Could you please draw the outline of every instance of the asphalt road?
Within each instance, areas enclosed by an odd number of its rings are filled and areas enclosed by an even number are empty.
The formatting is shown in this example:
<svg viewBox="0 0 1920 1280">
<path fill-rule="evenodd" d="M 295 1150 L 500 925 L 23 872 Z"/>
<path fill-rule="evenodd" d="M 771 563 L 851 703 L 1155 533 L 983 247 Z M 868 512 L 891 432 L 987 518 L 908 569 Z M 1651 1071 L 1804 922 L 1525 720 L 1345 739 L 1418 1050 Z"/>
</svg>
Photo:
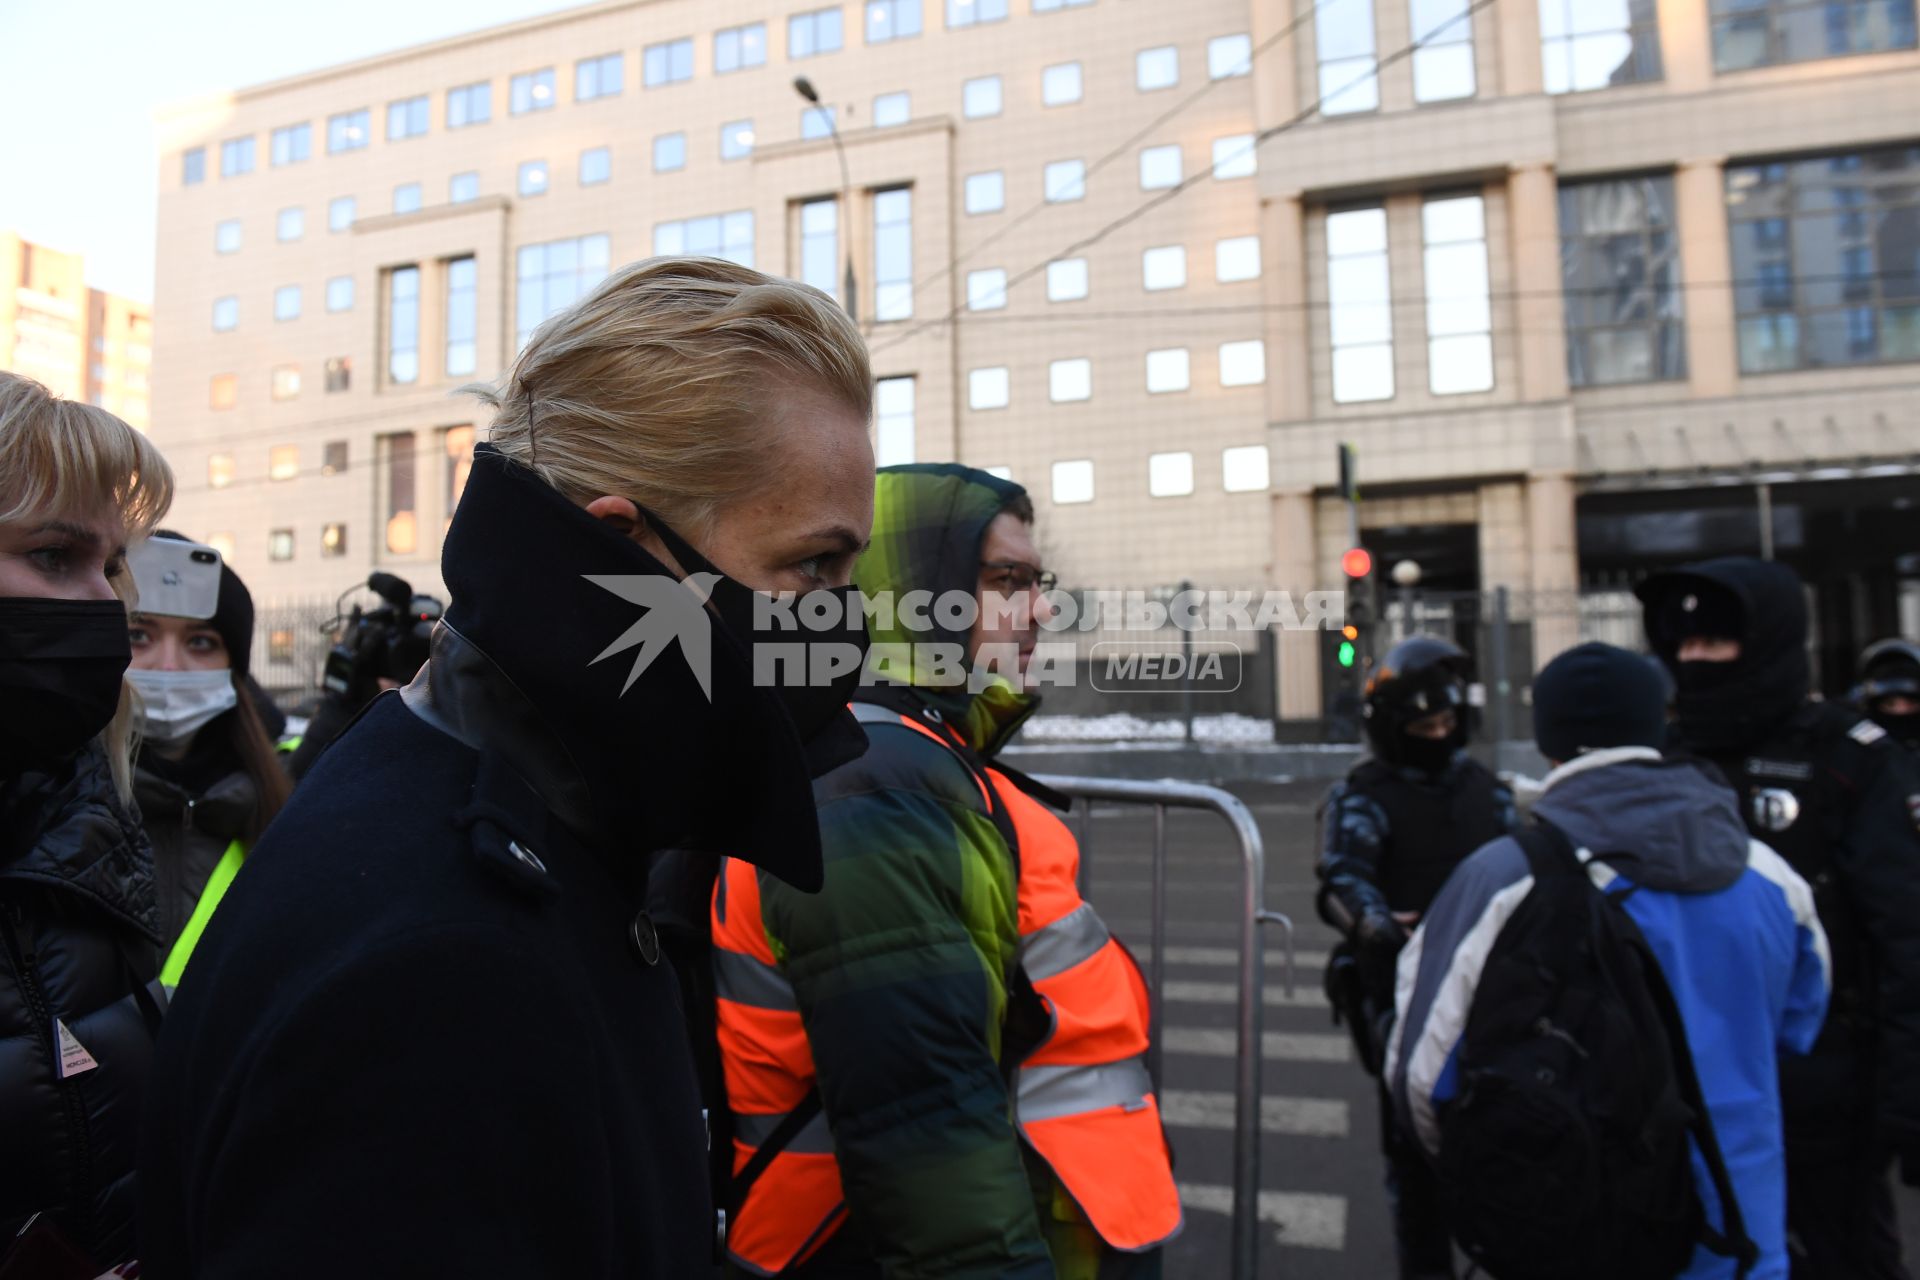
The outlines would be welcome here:
<svg viewBox="0 0 1920 1280">
<path fill-rule="evenodd" d="M 1285 993 L 1280 932 L 1266 931 L 1259 1275 L 1263 1280 L 1392 1280 L 1395 1270 L 1378 1154 L 1378 1106 L 1374 1083 L 1356 1066 L 1342 1030 L 1333 1026 L 1321 991 L 1322 964 L 1335 935 L 1313 915 L 1315 806 L 1326 784 L 1302 782 L 1245 791 L 1266 843 L 1267 905 L 1295 921 L 1298 962 L 1294 995 Z M 1167 1280 L 1230 1280 L 1228 1215 L 1231 1201 L 1236 925 L 1240 884 L 1236 843 L 1225 823 L 1210 814 L 1173 811 L 1168 814 L 1168 934 L 1163 1101 L 1186 1209 L 1186 1227 L 1168 1251 Z M 1146 963 L 1154 824 L 1150 810 L 1101 805 L 1094 812 L 1086 848 L 1091 898 L 1117 934 Z M 1901 1209 L 1907 1240 L 1920 1242 L 1920 1193 L 1902 1192 Z"/>
</svg>

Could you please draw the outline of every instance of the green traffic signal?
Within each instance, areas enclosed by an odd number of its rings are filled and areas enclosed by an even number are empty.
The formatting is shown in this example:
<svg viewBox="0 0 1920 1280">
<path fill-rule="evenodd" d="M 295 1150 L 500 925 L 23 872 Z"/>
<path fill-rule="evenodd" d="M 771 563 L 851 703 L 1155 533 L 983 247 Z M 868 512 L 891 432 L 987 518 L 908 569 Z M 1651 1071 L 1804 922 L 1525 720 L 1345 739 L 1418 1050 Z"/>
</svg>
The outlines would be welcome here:
<svg viewBox="0 0 1920 1280">
<path fill-rule="evenodd" d="M 1337 651 L 1337 662 L 1343 668 L 1350 668 L 1354 665 L 1356 657 L 1355 645 L 1351 641 L 1342 640 Z"/>
</svg>

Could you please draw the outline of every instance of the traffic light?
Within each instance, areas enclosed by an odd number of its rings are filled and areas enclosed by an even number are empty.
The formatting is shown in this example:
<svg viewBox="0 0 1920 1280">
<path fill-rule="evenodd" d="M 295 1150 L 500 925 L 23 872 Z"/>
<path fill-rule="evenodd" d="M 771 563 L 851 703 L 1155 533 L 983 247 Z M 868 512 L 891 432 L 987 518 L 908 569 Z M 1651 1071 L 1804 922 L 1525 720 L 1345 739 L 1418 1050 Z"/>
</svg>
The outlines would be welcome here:
<svg viewBox="0 0 1920 1280">
<path fill-rule="evenodd" d="M 1359 629 L 1350 623 L 1342 628 L 1342 639 L 1337 647 L 1336 658 L 1339 665 L 1343 668 L 1353 668 L 1357 659 L 1356 643 L 1359 636 Z"/>
<path fill-rule="evenodd" d="M 1364 630 L 1371 627 L 1376 617 L 1374 604 L 1373 557 L 1363 546 L 1353 546 L 1342 554 L 1341 567 L 1347 579 L 1342 636 L 1336 650 L 1336 660 L 1341 668 L 1351 670 L 1363 664 L 1365 651 Z"/>
</svg>

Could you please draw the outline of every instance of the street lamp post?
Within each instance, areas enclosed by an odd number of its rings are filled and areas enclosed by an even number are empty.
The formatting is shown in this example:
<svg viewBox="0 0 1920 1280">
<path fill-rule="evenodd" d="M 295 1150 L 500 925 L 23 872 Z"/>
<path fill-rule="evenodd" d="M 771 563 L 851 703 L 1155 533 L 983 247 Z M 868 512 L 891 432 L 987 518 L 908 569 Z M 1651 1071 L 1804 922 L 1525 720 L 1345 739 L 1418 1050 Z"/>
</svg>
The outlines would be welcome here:
<svg viewBox="0 0 1920 1280">
<path fill-rule="evenodd" d="M 851 229 L 851 180 L 845 151 L 833 114 L 829 110 L 826 117 L 830 137 L 837 155 L 842 178 L 842 185 L 837 234 L 844 247 L 845 266 L 843 292 L 843 305 L 849 317 L 857 321 L 857 288 L 853 259 Z M 792 86 L 801 97 L 817 109 L 822 109 L 818 92 L 807 76 L 796 76 Z"/>
</svg>

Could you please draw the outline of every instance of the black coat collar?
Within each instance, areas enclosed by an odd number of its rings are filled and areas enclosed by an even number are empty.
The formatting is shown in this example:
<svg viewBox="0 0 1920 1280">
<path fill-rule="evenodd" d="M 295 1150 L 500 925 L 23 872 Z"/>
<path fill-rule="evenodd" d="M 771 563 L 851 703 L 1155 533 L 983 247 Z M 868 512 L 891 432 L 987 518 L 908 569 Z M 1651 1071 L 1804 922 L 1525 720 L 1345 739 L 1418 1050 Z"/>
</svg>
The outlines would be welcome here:
<svg viewBox="0 0 1920 1280">
<path fill-rule="evenodd" d="M 77 895 L 156 942 L 160 941 L 151 849 L 137 817 L 117 797 L 104 748 L 97 741 L 50 772 L 31 771 L 0 785 L 0 838 L 8 843 L 0 852 L 0 879 L 36 883 Z"/>
</svg>

